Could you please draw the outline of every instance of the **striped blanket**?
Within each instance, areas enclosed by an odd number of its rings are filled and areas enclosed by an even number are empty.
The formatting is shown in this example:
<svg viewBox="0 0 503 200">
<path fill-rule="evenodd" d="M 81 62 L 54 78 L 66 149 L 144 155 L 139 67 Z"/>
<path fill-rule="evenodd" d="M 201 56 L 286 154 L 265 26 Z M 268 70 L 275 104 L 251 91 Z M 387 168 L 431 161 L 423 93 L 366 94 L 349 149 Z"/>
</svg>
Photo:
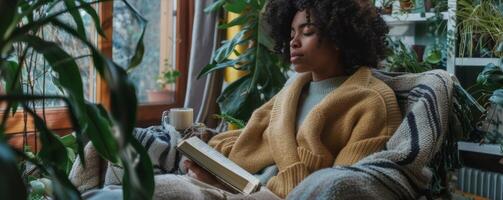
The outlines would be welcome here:
<svg viewBox="0 0 503 200">
<path fill-rule="evenodd" d="M 377 71 L 373 71 L 374 76 L 384 81 L 395 91 L 401 108 L 404 119 L 399 127 L 387 143 L 384 150 L 373 154 L 350 166 L 335 166 L 315 172 L 302 182 L 288 195 L 287 199 L 413 199 L 429 194 L 429 187 L 432 177 L 432 171 L 427 167 L 429 163 L 440 149 L 448 126 L 449 117 L 452 101 L 453 81 L 447 72 L 440 70 L 435 70 L 419 74 L 389 74 Z"/>
</svg>

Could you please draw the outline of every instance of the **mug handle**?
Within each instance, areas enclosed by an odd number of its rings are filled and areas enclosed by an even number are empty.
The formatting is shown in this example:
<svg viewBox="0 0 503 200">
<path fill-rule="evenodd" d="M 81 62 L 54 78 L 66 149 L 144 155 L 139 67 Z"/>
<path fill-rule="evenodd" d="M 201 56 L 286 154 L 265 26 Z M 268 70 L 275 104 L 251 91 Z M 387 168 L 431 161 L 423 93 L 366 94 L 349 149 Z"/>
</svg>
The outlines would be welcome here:
<svg viewBox="0 0 503 200">
<path fill-rule="evenodd" d="M 169 121 L 170 123 L 169 113 L 171 112 L 168 110 L 164 110 L 166 111 L 163 111 L 161 119 L 162 127 L 165 129 L 167 129 L 167 125 L 170 125 Z"/>
</svg>

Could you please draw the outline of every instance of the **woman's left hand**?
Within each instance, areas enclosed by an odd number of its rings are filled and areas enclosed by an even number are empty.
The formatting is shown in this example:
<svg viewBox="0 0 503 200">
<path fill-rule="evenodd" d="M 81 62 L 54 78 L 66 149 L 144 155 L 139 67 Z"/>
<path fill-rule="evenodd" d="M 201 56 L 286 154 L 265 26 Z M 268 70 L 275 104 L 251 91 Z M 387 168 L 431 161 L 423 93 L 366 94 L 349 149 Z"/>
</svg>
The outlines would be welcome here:
<svg viewBox="0 0 503 200">
<path fill-rule="evenodd" d="M 191 160 L 186 160 L 185 159 L 184 164 L 187 169 L 187 175 L 198 180 L 206 183 L 210 185 L 216 186 L 221 188 L 221 184 L 214 175 L 210 173 Z"/>
</svg>

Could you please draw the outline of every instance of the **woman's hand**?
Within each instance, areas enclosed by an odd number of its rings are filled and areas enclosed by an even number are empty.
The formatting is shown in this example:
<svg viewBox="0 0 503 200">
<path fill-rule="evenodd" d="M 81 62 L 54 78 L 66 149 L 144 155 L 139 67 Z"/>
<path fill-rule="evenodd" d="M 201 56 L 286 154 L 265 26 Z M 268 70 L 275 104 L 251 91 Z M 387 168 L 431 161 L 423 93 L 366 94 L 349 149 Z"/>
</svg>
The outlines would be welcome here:
<svg viewBox="0 0 503 200">
<path fill-rule="evenodd" d="M 222 188 L 222 184 L 218 181 L 216 177 L 194 162 L 190 160 L 186 160 L 185 159 L 184 164 L 187 169 L 187 175 L 198 180 L 217 187 Z"/>
</svg>

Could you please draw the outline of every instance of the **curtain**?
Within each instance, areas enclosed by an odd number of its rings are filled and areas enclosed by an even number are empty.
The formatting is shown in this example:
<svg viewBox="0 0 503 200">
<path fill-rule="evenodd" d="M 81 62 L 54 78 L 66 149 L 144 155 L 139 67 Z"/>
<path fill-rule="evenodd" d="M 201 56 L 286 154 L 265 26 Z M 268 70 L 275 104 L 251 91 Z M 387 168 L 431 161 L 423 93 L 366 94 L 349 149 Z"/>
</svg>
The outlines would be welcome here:
<svg viewBox="0 0 503 200">
<path fill-rule="evenodd" d="M 221 91 L 222 85 L 222 73 L 214 73 L 201 77 L 198 81 L 197 76 L 202 69 L 211 61 L 212 54 L 220 41 L 221 35 L 218 30 L 218 13 L 214 12 L 205 14 L 204 9 L 214 1 L 212 0 L 195 0 L 194 15 L 194 22 L 192 32 L 192 37 L 187 86 L 187 90 L 185 98 L 184 107 L 189 107 L 194 109 L 195 122 L 200 122 L 204 123 L 209 127 L 216 127 L 216 122 L 211 117 L 211 115 L 218 112 L 216 100 Z"/>
</svg>

